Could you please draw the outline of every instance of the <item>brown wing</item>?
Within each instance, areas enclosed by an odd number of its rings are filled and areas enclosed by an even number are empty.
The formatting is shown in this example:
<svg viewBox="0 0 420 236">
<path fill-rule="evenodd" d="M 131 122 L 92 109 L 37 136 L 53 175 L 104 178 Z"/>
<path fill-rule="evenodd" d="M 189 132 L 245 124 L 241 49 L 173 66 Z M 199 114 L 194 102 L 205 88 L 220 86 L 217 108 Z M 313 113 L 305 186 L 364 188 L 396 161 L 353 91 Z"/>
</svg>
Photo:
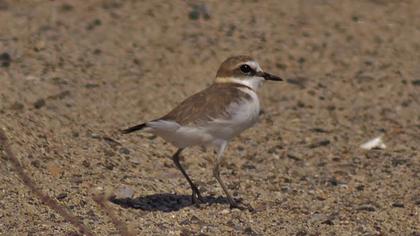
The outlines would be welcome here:
<svg viewBox="0 0 420 236">
<path fill-rule="evenodd" d="M 175 121 L 181 125 L 197 124 L 211 120 L 213 118 L 224 118 L 228 119 L 231 115 L 227 110 L 230 104 L 241 101 L 241 99 L 251 99 L 250 95 L 238 89 L 245 86 L 234 84 L 225 84 L 214 84 L 204 90 L 193 95 L 185 100 L 161 119 L 166 120 L 171 120 Z"/>
</svg>

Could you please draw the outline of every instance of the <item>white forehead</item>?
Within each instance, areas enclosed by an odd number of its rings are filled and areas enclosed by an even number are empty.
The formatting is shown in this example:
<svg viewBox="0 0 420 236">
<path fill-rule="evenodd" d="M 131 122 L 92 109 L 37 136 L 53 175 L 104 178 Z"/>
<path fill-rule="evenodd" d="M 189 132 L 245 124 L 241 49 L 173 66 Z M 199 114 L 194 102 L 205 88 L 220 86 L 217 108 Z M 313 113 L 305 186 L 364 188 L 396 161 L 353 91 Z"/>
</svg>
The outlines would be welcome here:
<svg viewBox="0 0 420 236">
<path fill-rule="evenodd" d="M 263 70 L 262 69 L 259 64 L 255 61 L 248 61 L 244 63 L 248 65 L 256 71 L 258 72 Z"/>
</svg>

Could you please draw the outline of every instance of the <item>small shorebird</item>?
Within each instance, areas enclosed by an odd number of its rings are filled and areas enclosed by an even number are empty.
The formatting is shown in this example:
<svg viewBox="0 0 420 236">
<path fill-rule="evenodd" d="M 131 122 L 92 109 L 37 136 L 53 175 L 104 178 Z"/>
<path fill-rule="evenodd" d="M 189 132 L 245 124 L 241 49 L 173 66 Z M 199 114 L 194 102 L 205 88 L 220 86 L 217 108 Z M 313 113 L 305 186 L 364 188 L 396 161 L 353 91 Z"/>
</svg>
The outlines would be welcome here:
<svg viewBox="0 0 420 236">
<path fill-rule="evenodd" d="M 258 119 L 260 111 L 260 104 L 256 91 L 264 80 L 268 80 L 281 81 L 281 78 L 263 71 L 258 63 L 249 56 L 235 56 L 227 59 L 222 63 L 218 70 L 214 83 L 207 88 L 189 97 L 167 114 L 160 118 L 131 127 L 123 130 L 122 133 L 129 133 L 140 130 L 154 133 L 179 148 L 172 157 L 176 166 L 182 173 L 190 185 L 192 190 L 192 203 L 197 204 L 204 201 L 198 189 L 179 162 L 181 152 L 186 148 L 192 146 L 215 146 L 217 155 L 213 171 L 213 175 L 221 186 L 226 195 L 231 207 L 241 208 L 234 200 L 220 177 L 219 170 L 219 166 L 222 160 L 224 151 L 229 141 L 243 131 L 256 123 Z"/>
</svg>

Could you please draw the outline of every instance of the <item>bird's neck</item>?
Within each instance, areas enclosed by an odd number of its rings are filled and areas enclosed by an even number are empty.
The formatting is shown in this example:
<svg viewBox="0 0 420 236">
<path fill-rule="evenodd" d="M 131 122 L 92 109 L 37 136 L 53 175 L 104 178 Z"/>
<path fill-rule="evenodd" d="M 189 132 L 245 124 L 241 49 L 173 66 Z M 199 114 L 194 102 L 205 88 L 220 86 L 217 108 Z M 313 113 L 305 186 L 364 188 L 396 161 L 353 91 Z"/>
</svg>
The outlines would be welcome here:
<svg viewBox="0 0 420 236">
<path fill-rule="evenodd" d="M 217 84 L 236 84 L 248 87 L 254 91 L 256 92 L 261 85 L 263 80 L 262 78 L 258 77 L 254 77 L 246 79 L 242 79 L 231 77 L 216 77 L 215 82 Z"/>
</svg>

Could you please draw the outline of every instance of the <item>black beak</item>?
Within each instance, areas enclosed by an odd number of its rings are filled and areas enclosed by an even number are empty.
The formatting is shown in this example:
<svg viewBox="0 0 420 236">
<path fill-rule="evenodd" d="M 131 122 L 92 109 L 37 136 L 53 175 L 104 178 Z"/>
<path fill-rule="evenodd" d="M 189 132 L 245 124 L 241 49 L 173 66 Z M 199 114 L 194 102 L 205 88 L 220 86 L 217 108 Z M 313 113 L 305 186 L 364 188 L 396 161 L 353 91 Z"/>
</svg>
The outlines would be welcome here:
<svg viewBox="0 0 420 236">
<path fill-rule="evenodd" d="M 279 81 L 283 81 L 283 79 L 275 75 L 269 74 L 271 73 L 263 72 L 258 72 L 257 75 L 262 77 L 266 80 Z"/>
</svg>

